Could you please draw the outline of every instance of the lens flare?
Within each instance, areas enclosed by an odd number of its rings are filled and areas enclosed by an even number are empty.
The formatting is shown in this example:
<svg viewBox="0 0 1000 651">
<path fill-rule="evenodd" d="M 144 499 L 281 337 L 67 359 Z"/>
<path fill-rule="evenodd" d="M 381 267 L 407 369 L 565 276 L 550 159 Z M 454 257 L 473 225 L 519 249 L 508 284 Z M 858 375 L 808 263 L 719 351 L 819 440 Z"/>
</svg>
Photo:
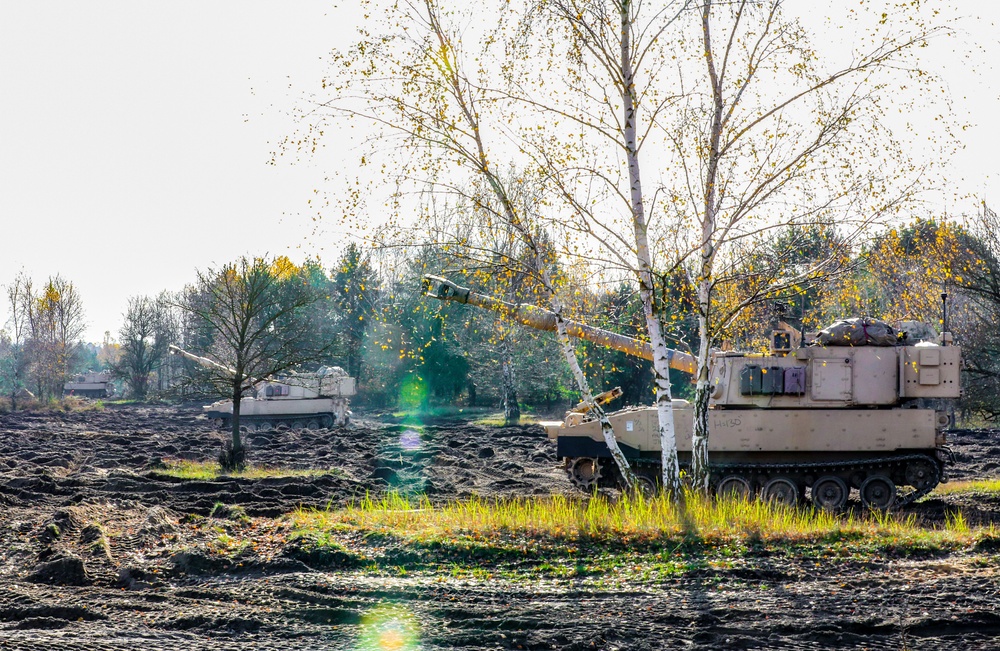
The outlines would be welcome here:
<svg viewBox="0 0 1000 651">
<path fill-rule="evenodd" d="M 429 388 L 426 382 L 418 376 L 414 375 L 410 375 L 404 379 L 401 385 L 399 404 L 402 409 L 420 409 L 426 405 L 429 395 Z"/>
<path fill-rule="evenodd" d="M 413 451 L 419 449 L 421 446 L 421 440 L 420 433 L 413 429 L 406 429 L 401 433 L 399 441 L 401 448 L 406 451 Z"/>
<path fill-rule="evenodd" d="M 361 623 L 361 632 L 356 647 L 357 651 L 416 651 L 422 648 L 419 637 L 419 625 L 415 616 L 406 607 L 396 604 L 383 604 L 376 607 L 364 617 Z"/>
</svg>

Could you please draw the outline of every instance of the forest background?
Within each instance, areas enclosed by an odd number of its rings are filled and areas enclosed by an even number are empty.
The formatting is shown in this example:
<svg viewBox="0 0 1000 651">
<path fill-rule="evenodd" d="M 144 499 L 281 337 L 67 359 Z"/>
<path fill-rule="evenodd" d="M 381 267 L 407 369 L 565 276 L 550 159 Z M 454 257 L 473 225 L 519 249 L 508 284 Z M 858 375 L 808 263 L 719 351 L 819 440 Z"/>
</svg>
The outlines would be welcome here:
<svg viewBox="0 0 1000 651">
<path fill-rule="evenodd" d="M 421 278 L 433 272 L 488 294 L 494 289 L 477 274 L 456 270 L 447 253 L 427 246 L 401 259 L 398 252 L 366 251 L 351 243 L 335 266 L 328 269 L 314 262 L 296 266 L 283 256 L 268 261 L 277 283 L 308 281 L 320 297 L 303 314 L 315 339 L 333 343 L 310 366 L 339 365 L 360 381 L 354 404 L 373 409 L 418 408 L 447 405 L 501 409 L 505 398 L 503 365 L 507 364 L 519 405 L 551 414 L 580 399 L 553 335 L 506 322 L 501 315 L 460 304 L 444 304 L 421 295 Z M 726 347 L 763 352 L 778 303 L 782 318 L 811 331 L 847 316 L 869 314 L 889 321 L 914 320 L 942 327 L 942 293 L 948 293 L 949 327 L 965 354 L 965 394 L 961 403 L 964 412 L 995 420 L 1000 410 L 1000 335 L 994 325 L 1000 317 L 999 219 L 987 208 L 984 215 L 972 220 L 982 231 L 949 221 L 918 220 L 878 234 L 849 260 L 850 271 L 830 283 L 799 293 L 789 292 L 760 303 L 732 326 Z M 12 395 L 23 386 L 45 401 L 62 396 L 62 383 L 83 371 L 117 368 L 119 398 L 203 400 L 214 394 L 196 365 L 166 353 L 168 343 L 199 351 L 212 350 L 206 327 L 183 305 L 203 300 L 210 289 L 193 282 L 181 292 L 133 298 L 119 331 L 98 344 L 79 340 L 85 305 L 69 280 L 55 276 L 37 290 L 22 276 L 6 285 L 8 300 L 27 291 L 38 313 L 14 341 L 10 323 L 0 335 L 0 405 L 10 409 Z M 634 287 L 625 282 L 602 288 L 585 282 L 574 288 L 573 319 L 642 339 L 642 310 Z M 623 388 L 622 404 L 653 404 L 651 362 L 577 340 L 586 373 L 596 389 Z M 759 254 L 795 261 L 823 246 L 822 234 L 782 232 Z M 672 289 L 678 298 L 670 345 L 688 351 L 696 330 L 689 286 Z M 694 389 L 689 376 L 677 372 L 672 378 L 675 397 L 689 397 Z M 144 345 L 147 373 L 137 375 L 124 362 L 135 358 Z M 68 321 L 56 316 L 70 311 Z"/>
<path fill-rule="evenodd" d="M 266 258 L 276 286 L 305 282 L 317 297 L 302 314 L 313 324 L 311 346 L 324 352 L 310 364 L 339 364 L 360 379 L 358 403 L 378 407 L 438 403 L 495 405 L 517 396 L 515 403 L 550 407 L 574 401 L 579 393 L 550 338 L 463 307 L 430 305 L 418 295 L 421 275 L 434 272 L 498 297 L 544 304 L 537 283 L 482 265 L 471 265 L 468 253 L 439 237 L 441 223 L 460 223 L 463 206 L 432 198 L 433 192 L 414 192 L 418 202 L 401 208 L 398 178 L 394 194 L 357 201 L 359 191 L 326 206 L 342 225 L 379 224 L 383 230 L 355 228 L 363 237 L 343 249 L 339 260 L 328 266 L 317 259 L 298 264 L 282 256 Z M 951 328 L 966 348 L 966 408 L 990 417 L 998 412 L 990 403 L 995 377 L 996 219 L 991 210 L 966 197 L 967 215 L 910 207 L 896 210 L 892 220 L 869 224 L 861 237 L 845 235 L 837 215 L 761 230 L 727 259 L 729 286 L 751 285 L 763 269 L 784 271 L 789 278 L 822 260 L 835 260 L 838 271 L 819 282 L 787 283 L 778 291 L 764 291 L 714 334 L 717 344 L 727 348 L 759 350 L 777 304 L 786 305 L 786 313 L 808 330 L 848 315 L 869 314 L 888 320 L 941 321 L 941 293 L 950 294 Z M 79 341 L 86 322 L 83 301 L 70 278 L 56 275 L 40 283 L 22 274 L 7 283 L 10 318 L 3 333 L 3 394 L 13 397 L 21 387 L 33 390 L 42 400 L 56 397 L 65 378 L 86 369 L 114 368 L 131 396 L 195 395 L 205 387 L 164 353 L 166 342 L 207 352 L 214 344 L 191 310 L 212 291 L 199 272 L 197 281 L 182 291 L 132 299 L 119 332 L 109 332 L 99 346 Z M 641 338 L 645 329 L 636 279 L 585 262 L 590 250 L 578 257 L 563 256 L 549 260 L 570 317 Z M 696 274 L 682 264 L 660 268 L 659 294 L 669 345 L 682 350 L 697 350 Z M 647 404 L 653 400 L 650 365 L 580 343 L 578 351 L 594 387 L 622 386 L 629 404 Z M 304 120 L 306 138 L 291 137 L 278 152 L 301 156 L 322 139 L 321 122 Z M 401 239 L 391 220 L 413 206 L 437 221 L 423 223 L 425 238 L 412 229 Z M 898 20 L 927 38 L 939 28 L 933 23 L 917 23 L 901 5 L 881 19 Z M 138 346 L 149 369 L 144 373 L 122 370 L 122 357 L 134 356 Z M 671 378 L 675 397 L 689 397 L 692 387 L 685 378 Z M 525 255 L 498 241 L 492 252 L 509 261 Z M 935 132 L 935 151 L 951 148 L 947 133 Z M 306 114 L 330 102 L 318 92 Z M 333 56 L 333 67 L 353 61 L 340 53 Z M 906 72 L 924 75 L 919 60 Z M 323 79 L 323 90 L 344 70 Z M 721 290 L 716 299 L 740 301 Z M 518 200 L 530 205 L 534 188 Z M 911 161 L 928 152 L 906 151 Z M 464 17 L 445 14 L 460 26 Z M 421 160 L 410 148 L 408 161 Z M 926 171 L 918 159 L 912 168 Z"/>
</svg>

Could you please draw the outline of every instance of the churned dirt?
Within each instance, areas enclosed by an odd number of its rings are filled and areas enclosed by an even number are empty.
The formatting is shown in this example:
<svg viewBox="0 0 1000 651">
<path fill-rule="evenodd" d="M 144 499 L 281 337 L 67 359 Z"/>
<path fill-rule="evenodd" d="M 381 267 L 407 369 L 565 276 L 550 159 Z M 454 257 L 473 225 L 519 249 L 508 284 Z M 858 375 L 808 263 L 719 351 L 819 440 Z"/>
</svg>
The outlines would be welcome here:
<svg viewBox="0 0 1000 651">
<path fill-rule="evenodd" d="M 424 423 L 421 427 L 361 418 L 348 430 L 258 432 L 247 435 L 254 463 L 290 468 L 332 468 L 334 473 L 304 477 L 180 481 L 162 473 L 163 459 L 212 460 L 222 440 L 195 408 L 111 406 L 99 411 L 0 414 L 0 649 L 216 649 L 713 649 L 1000 649 L 1000 550 L 984 546 L 945 555 L 871 555 L 829 560 L 820 555 L 798 558 L 764 549 L 730 564 L 711 563 L 671 576 L 630 576 L 627 562 L 612 578 L 502 578 L 465 572 L 386 571 L 298 552 L 280 516 L 300 506 L 334 507 L 390 487 L 427 494 L 433 502 L 466 496 L 522 496 L 573 493 L 542 430 L 537 427 L 481 427 L 461 422 Z M 948 474 L 952 480 L 1000 476 L 1000 432 L 965 430 L 951 434 L 959 462 Z M 938 522 L 960 508 L 969 523 L 1000 523 L 1000 500 L 966 495 L 928 498 L 907 509 L 923 521 Z M 238 538 L 240 549 L 219 550 Z"/>
</svg>

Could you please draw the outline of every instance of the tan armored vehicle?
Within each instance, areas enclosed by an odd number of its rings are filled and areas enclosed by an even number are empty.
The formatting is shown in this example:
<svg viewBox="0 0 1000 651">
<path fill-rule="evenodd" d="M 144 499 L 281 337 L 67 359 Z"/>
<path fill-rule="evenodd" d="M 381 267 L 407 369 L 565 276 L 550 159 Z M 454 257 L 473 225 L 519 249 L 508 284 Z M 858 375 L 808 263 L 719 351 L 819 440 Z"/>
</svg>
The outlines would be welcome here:
<svg viewBox="0 0 1000 651">
<path fill-rule="evenodd" d="M 324 367 L 314 372 L 293 374 L 272 380 L 259 381 L 254 384 L 255 397 L 242 398 L 240 405 L 240 423 L 250 429 L 269 430 L 281 425 L 293 428 L 314 429 L 345 425 L 350 421 L 349 397 L 356 394 L 355 378 L 350 377 L 341 367 Z M 225 429 L 231 425 L 233 408 L 232 400 L 220 400 L 203 408 L 207 417 L 219 427 Z M 195 355 L 172 344 L 169 349 L 172 354 L 180 355 L 201 365 L 228 374 L 234 374 L 232 370 L 207 358 Z"/>
<path fill-rule="evenodd" d="M 904 505 L 931 491 L 944 477 L 944 467 L 952 458 L 943 432 L 949 423 L 945 401 L 960 397 L 961 352 L 945 331 L 937 341 L 905 345 L 887 325 L 867 318 L 843 322 L 804 342 L 798 331 L 783 323 L 772 334 L 769 354 L 714 351 L 711 358 L 711 386 L 709 451 L 713 485 L 717 493 L 732 493 L 794 503 L 805 498 L 807 488 L 816 506 L 833 509 L 842 507 L 856 488 L 863 504 L 878 509 Z M 584 489 L 618 485 L 619 478 L 597 421 L 580 407 L 567 413 L 563 421 L 543 423 L 573 483 Z M 609 414 L 619 445 L 643 483 L 652 488 L 660 476 L 660 445 L 655 407 L 627 408 Z M 433 276 L 425 276 L 423 290 L 429 296 L 495 310 L 524 325 L 543 330 L 555 330 L 554 315 L 538 307 L 504 303 Z M 650 345 L 624 336 L 570 321 L 569 330 L 573 336 L 651 360 Z M 684 400 L 673 401 L 679 459 L 683 468 L 690 461 L 693 406 Z M 670 367 L 693 373 L 696 359 L 685 353 L 673 350 Z"/>
<path fill-rule="evenodd" d="M 114 394 L 114 387 L 110 372 L 98 372 L 88 371 L 74 377 L 73 380 L 64 383 L 63 395 L 67 396 L 71 395 L 78 396 L 96 398 L 102 398 L 110 396 Z"/>
</svg>

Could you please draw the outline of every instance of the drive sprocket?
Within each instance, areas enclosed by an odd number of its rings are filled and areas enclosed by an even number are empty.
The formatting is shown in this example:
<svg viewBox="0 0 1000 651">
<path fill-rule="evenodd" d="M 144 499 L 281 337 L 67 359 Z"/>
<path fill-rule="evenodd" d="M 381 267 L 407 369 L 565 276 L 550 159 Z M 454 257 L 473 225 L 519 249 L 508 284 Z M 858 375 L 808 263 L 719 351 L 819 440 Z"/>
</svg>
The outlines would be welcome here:
<svg viewBox="0 0 1000 651">
<path fill-rule="evenodd" d="M 567 458 L 565 468 L 570 481 L 579 488 L 587 492 L 593 492 L 597 487 L 602 474 L 602 469 L 600 460 L 596 458 L 586 457 L 578 457 L 576 458 Z"/>
</svg>

